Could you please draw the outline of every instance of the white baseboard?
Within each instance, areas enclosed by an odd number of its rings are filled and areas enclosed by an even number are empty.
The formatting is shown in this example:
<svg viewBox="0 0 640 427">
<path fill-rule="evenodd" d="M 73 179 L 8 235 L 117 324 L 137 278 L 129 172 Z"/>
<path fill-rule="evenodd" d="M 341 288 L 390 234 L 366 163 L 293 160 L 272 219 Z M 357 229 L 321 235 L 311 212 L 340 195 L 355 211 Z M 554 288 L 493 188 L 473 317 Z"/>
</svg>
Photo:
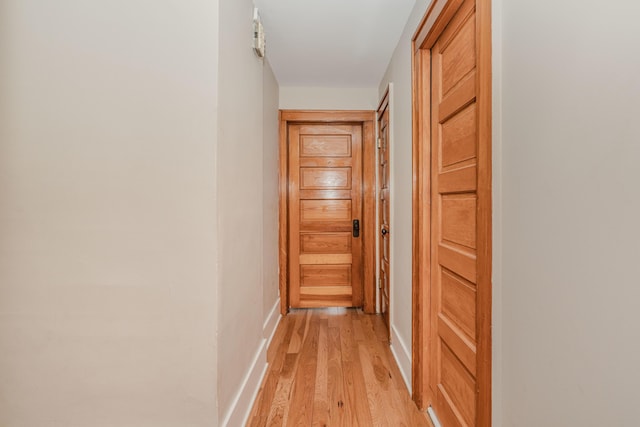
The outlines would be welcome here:
<svg viewBox="0 0 640 427">
<path fill-rule="evenodd" d="M 407 347 L 396 331 L 395 326 L 391 325 L 391 346 L 390 344 L 391 351 L 397 363 L 410 394 L 412 393 L 411 376 L 412 363 L 411 362 L 411 354 L 408 350 Z"/>
<path fill-rule="evenodd" d="M 266 345 L 269 346 L 274 335 L 280 320 L 282 316 L 280 314 L 279 310 L 280 302 L 279 297 L 275 302 L 267 317 L 264 322 L 263 326 L 264 336 L 267 340 Z"/>
<path fill-rule="evenodd" d="M 267 370 L 266 355 L 266 339 L 262 339 L 260 346 L 255 356 L 238 392 L 234 398 L 231 406 L 224 418 L 221 425 L 224 427 L 233 427 L 246 425 L 252 406 L 260 387 L 263 378 Z"/>
<path fill-rule="evenodd" d="M 263 324 L 263 338 L 252 362 L 250 368 L 244 378 L 240 389 L 234 398 L 231 407 L 223 419 L 222 426 L 229 427 L 244 426 L 248 421 L 252 407 L 259 391 L 268 367 L 267 358 L 267 349 L 275 333 L 281 317 L 278 310 L 279 304 L 279 298 L 269 313 Z"/>
<path fill-rule="evenodd" d="M 427 413 L 432 423 L 435 427 L 442 427 L 442 426 L 439 421 L 439 420 L 436 415 L 434 410 L 433 410 L 432 406 L 429 406 L 427 409 Z"/>
</svg>

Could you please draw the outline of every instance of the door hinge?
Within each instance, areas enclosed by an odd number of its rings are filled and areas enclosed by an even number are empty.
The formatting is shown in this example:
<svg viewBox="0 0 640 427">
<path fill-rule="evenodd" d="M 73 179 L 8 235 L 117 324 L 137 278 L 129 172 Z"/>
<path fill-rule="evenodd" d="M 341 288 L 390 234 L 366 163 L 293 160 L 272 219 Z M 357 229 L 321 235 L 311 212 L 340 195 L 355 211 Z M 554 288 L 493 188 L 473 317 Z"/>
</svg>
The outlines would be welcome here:
<svg viewBox="0 0 640 427">
<path fill-rule="evenodd" d="M 382 289 L 382 287 L 381 278 L 378 278 L 378 289 Z"/>
<path fill-rule="evenodd" d="M 377 141 L 377 148 L 380 149 L 382 148 L 381 142 L 381 138 L 378 138 Z"/>
</svg>

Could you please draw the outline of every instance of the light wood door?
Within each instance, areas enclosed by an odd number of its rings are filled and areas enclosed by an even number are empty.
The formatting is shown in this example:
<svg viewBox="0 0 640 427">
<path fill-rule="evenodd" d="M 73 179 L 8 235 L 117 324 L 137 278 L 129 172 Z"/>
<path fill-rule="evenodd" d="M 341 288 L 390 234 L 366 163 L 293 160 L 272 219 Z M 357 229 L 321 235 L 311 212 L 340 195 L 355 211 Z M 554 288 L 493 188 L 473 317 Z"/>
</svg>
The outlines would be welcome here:
<svg viewBox="0 0 640 427">
<path fill-rule="evenodd" d="M 378 149 L 379 153 L 378 163 L 379 195 L 379 205 L 378 218 L 380 226 L 379 247 L 379 277 L 380 309 L 388 331 L 390 331 L 390 237 L 389 217 L 390 219 L 390 213 L 389 160 L 389 119 L 388 94 L 383 102 L 378 117 L 379 139 Z"/>
<path fill-rule="evenodd" d="M 290 266 L 289 283 L 290 306 L 294 308 L 344 306 L 361 306 L 363 289 L 361 268 L 362 234 L 362 126 L 345 124 L 291 124 L 288 129 L 289 141 L 289 211 L 290 217 L 289 240 Z M 359 234 L 355 232 L 354 219 L 360 222 Z"/>
<path fill-rule="evenodd" d="M 476 60 L 476 17 L 474 0 L 465 0 L 432 48 L 431 95 L 431 159 L 432 206 L 431 311 L 432 348 L 431 383 L 432 403 L 438 417 L 444 426 L 477 426 L 478 370 L 477 345 L 477 304 L 478 282 L 477 278 L 478 196 L 478 132 Z"/>
</svg>

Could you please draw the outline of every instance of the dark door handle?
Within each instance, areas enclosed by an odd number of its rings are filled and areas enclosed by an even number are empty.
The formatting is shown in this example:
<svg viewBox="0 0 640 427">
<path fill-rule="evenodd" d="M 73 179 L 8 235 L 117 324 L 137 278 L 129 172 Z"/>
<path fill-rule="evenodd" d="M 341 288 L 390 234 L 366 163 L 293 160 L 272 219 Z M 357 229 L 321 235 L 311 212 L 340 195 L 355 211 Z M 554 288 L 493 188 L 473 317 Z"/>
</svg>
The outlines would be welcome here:
<svg viewBox="0 0 640 427">
<path fill-rule="evenodd" d="M 359 221 L 360 220 L 356 219 L 354 220 L 353 221 L 353 237 L 359 237 L 360 226 Z"/>
<path fill-rule="evenodd" d="M 384 236 L 388 234 L 388 230 L 386 228 L 382 228 L 381 233 Z"/>
</svg>

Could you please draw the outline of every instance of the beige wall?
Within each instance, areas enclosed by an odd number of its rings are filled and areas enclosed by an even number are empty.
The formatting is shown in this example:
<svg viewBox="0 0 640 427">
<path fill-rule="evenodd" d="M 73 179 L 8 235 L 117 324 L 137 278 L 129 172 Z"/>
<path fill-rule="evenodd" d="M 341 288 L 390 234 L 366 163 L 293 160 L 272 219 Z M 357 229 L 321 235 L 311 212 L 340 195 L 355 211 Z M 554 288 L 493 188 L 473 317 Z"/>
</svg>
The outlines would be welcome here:
<svg viewBox="0 0 640 427">
<path fill-rule="evenodd" d="M 262 172 L 263 168 L 262 125 L 263 116 L 262 109 L 263 70 L 261 60 L 251 51 L 252 1 L 221 1 L 220 6 L 220 67 L 218 189 L 220 271 L 219 284 L 219 355 L 218 360 L 219 376 L 218 387 L 220 420 L 227 420 L 236 405 L 235 399 L 241 391 L 243 380 L 254 359 L 259 352 L 263 333 L 262 251 L 263 241 Z"/>
<path fill-rule="evenodd" d="M 501 246 L 502 304 L 503 426 L 629 426 L 638 424 L 637 408 L 640 343 L 639 285 L 640 270 L 640 207 L 639 188 L 640 128 L 638 124 L 640 60 L 637 54 L 640 29 L 637 24 L 640 4 L 628 1 L 591 7 L 577 0 L 558 2 L 502 2 L 502 150 L 502 225 Z"/>
<path fill-rule="evenodd" d="M 264 71 L 263 124 L 263 211 L 263 310 L 266 322 L 269 314 L 279 300 L 278 281 L 278 233 L 279 226 L 278 219 L 279 183 L 279 113 L 278 109 L 279 91 L 278 83 L 268 62 L 265 61 Z"/>
<path fill-rule="evenodd" d="M 261 373 L 266 365 L 266 346 L 264 326 L 269 311 L 277 300 L 277 267 L 269 263 L 278 251 L 271 224 L 277 220 L 277 197 L 272 199 L 277 183 L 277 128 L 278 86 L 269 67 L 251 51 L 253 5 L 250 0 L 226 0 L 220 2 L 219 111 L 218 139 L 219 143 L 218 169 L 219 285 L 218 380 L 219 414 L 221 423 L 233 426 L 241 424 L 251 405 L 252 394 L 259 386 Z"/>
<path fill-rule="evenodd" d="M 266 341 L 277 319 L 272 309 L 277 303 L 277 117 L 279 88 L 270 68 L 250 50 L 252 2 L 170 2 L 163 7 L 135 1 L 122 5 L 85 6 L 67 1 L 57 2 L 54 9 L 34 0 L 4 1 L 0 6 L 0 61 L 3 65 L 0 89 L 0 255 L 0 425 L 49 426 L 122 425 L 155 426 L 239 424 L 249 409 L 266 362 Z"/>
<path fill-rule="evenodd" d="M 148 2 L 90 4 L 61 0 L 50 6 L 35 0 L 6 0 L 0 3 L 0 416 L 0 426 L 213 425 L 247 409 L 246 386 L 264 366 L 264 323 L 277 298 L 274 235 L 276 182 L 274 151 L 278 132 L 271 121 L 277 108 L 373 109 L 389 82 L 394 82 L 392 173 L 392 316 L 395 350 L 406 377 L 411 341 L 411 107 L 409 40 L 428 4 L 418 1 L 378 90 L 360 89 L 328 91 L 279 88 L 269 69 L 250 51 L 250 1 L 186 2 L 170 1 L 150 8 Z M 640 63 L 635 54 L 637 4 L 629 2 L 614 10 L 585 8 L 576 0 L 555 4 L 494 1 L 494 332 L 494 424 L 508 426 L 634 425 L 638 344 L 638 253 L 640 205 L 638 198 L 640 135 L 636 117 Z M 223 24 L 218 54 L 218 12 Z"/>
<path fill-rule="evenodd" d="M 502 266 L 503 207 L 502 202 L 503 198 L 502 189 L 503 185 L 502 162 L 502 76 L 503 72 L 502 59 L 503 28 L 502 9 L 502 0 L 492 0 L 492 143 L 492 214 L 493 218 L 492 225 L 492 333 L 492 424 L 497 427 L 503 426 L 503 343 L 503 305 L 502 293 L 503 289 Z"/>
<path fill-rule="evenodd" d="M 424 0 L 417 0 L 384 76 L 379 86 L 379 97 L 382 97 L 389 83 L 393 83 L 393 93 L 391 117 L 391 149 L 390 156 L 391 214 L 391 306 L 392 346 L 406 381 L 410 384 L 411 373 L 412 267 L 412 101 L 411 74 L 411 39 L 430 2 Z"/>
<path fill-rule="evenodd" d="M 339 110 L 373 110 L 377 108 L 378 103 L 377 88 L 337 88 L 315 87 L 283 87 L 280 87 L 279 101 L 280 109 Z"/>
<path fill-rule="evenodd" d="M 0 3 L 0 365 L 0 426 L 216 426 L 216 231 L 216 183 L 217 1 L 103 2 L 5 0 Z"/>
</svg>

